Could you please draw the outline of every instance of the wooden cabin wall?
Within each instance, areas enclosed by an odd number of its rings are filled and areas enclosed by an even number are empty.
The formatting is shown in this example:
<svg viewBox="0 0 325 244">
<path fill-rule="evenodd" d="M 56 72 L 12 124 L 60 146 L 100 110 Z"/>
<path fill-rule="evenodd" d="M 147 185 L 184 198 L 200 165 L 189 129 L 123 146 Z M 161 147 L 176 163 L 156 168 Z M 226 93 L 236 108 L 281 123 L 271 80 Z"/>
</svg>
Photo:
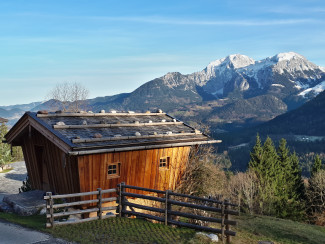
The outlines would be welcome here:
<svg viewBox="0 0 325 244">
<path fill-rule="evenodd" d="M 25 137 L 22 146 L 27 169 L 33 188 L 47 191 L 51 191 L 57 194 L 62 194 L 79 192 L 80 187 L 79 182 L 77 159 L 76 157 L 69 157 L 51 142 L 36 130 L 32 129 L 31 137 Z M 48 185 L 43 183 L 43 177 L 48 179 Z M 37 148 L 43 148 L 43 156 L 42 156 Z M 45 166 L 39 163 L 41 162 L 45 162 Z M 47 177 L 43 175 L 47 172 Z"/>
<path fill-rule="evenodd" d="M 98 188 L 107 189 L 116 188 L 117 184 L 121 182 L 131 185 L 162 190 L 173 190 L 179 182 L 189 157 L 190 147 L 176 147 L 174 148 L 168 148 L 122 152 L 109 153 L 89 155 L 79 156 L 78 158 L 80 185 L 80 192 L 94 191 Z M 111 179 L 108 178 L 107 171 L 107 167 L 109 163 L 115 163 L 120 161 L 120 177 Z M 170 162 L 169 169 L 165 169 L 159 168 L 159 161 L 161 157 L 166 157 L 170 157 Z M 138 193 L 140 191 L 132 191 Z"/>
</svg>

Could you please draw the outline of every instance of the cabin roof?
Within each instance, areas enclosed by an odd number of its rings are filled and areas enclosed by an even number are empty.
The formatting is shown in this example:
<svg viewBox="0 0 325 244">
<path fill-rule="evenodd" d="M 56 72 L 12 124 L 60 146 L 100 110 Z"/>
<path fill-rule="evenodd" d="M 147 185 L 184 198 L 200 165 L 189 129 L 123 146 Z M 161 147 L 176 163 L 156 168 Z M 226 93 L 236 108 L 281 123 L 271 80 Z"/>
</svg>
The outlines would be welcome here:
<svg viewBox="0 0 325 244">
<path fill-rule="evenodd" d="M 106 113 L 104 110 L 99 113 L 86 112 L 74 113 L 52 113 L 42 112 L 36 113 L 27 111 L 21 120 L 27 120 L 31 123 L 23 123 L 19 120 L 16 124 L 29 124 L 46 136 L 55 143 L 63 144 L 66 152 L 72 155 L 78 155 L 107 152 L 120 151 L 136 150 L 167 147 L 214 143 L 221 142 L 212 139 L 206 135 L 160 110 L 154 113 L 150 112 L 143 113 L 125 112 L 114 112 Z M 15 125 L 8 133 L 6 137 L 9 143 L 14 140 L 13 134 L 17 135 L 20 133 L 12 133 L 20 126 Z"/>
</svg>

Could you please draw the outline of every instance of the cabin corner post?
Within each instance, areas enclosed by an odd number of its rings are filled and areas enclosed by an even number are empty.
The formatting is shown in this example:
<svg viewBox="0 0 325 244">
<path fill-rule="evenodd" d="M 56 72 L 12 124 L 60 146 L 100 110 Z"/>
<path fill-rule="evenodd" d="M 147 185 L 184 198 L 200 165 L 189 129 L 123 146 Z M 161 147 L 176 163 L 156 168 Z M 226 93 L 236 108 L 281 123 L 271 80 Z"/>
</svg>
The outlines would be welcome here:
<svg viewBox="0 0 325 244">
<path fill-rule="evenodd" d="M 101 188 L 97 188 L 98 193 L 97 197 L 98 201 L 97 206 L 98 210 L 97 215 L 98 219 L 102 219 L 102 190 Z"/>
</svg>

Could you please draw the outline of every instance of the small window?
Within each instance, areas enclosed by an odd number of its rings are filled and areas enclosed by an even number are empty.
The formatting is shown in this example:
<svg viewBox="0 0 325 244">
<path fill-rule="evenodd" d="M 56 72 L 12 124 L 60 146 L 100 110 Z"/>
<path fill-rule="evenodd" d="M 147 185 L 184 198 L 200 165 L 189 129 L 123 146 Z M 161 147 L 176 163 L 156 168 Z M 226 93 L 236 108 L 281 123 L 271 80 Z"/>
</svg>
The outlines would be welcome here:
<svg viewBox="0 0 325 244">
<path fill-rule="evenodd" d="M 160 157 L 159 167 L 163 169 L 169 169 L 169 167 L 170 157 L 162 157 L 161 159 Z"/>
<path fill-rule="evenodd" d="M 112 163 L 114 164 L 109 164 L 107 169 L 108 177 L 109 178 L 115 178 L 120 176 L 120 163 Z"/>
</svg>

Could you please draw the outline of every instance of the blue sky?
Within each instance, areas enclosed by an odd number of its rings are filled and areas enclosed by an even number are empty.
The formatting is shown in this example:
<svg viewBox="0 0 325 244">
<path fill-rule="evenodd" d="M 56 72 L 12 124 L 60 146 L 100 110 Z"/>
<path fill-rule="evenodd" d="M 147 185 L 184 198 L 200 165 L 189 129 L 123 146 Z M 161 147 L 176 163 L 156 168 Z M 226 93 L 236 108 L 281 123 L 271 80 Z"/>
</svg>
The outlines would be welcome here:
<svg viewBox="0 0 325 244">
<path fill-rule="evenodd" d="M 141 1 L 57 0 L 15 0 L 9 1 L 2 0 L 0 4 L 0 105 L 19 104 L 44 100 L 49 90 L 58 83 L 68 81 L 81 83 L 90 90 L 90 97 L 103 96 L 132 91 L 142 84 L 168 72 L 177 71 L 185 74 L 201 70 L 211 61 L 236 53 L 245 54 L 257 60 L 282 52 L 296 51 L 318 65 L 325 66 L 325 2 L 320 0 L 268 1 L 231 1 L 224 0 L 176 1 Z"/>
</svg>

